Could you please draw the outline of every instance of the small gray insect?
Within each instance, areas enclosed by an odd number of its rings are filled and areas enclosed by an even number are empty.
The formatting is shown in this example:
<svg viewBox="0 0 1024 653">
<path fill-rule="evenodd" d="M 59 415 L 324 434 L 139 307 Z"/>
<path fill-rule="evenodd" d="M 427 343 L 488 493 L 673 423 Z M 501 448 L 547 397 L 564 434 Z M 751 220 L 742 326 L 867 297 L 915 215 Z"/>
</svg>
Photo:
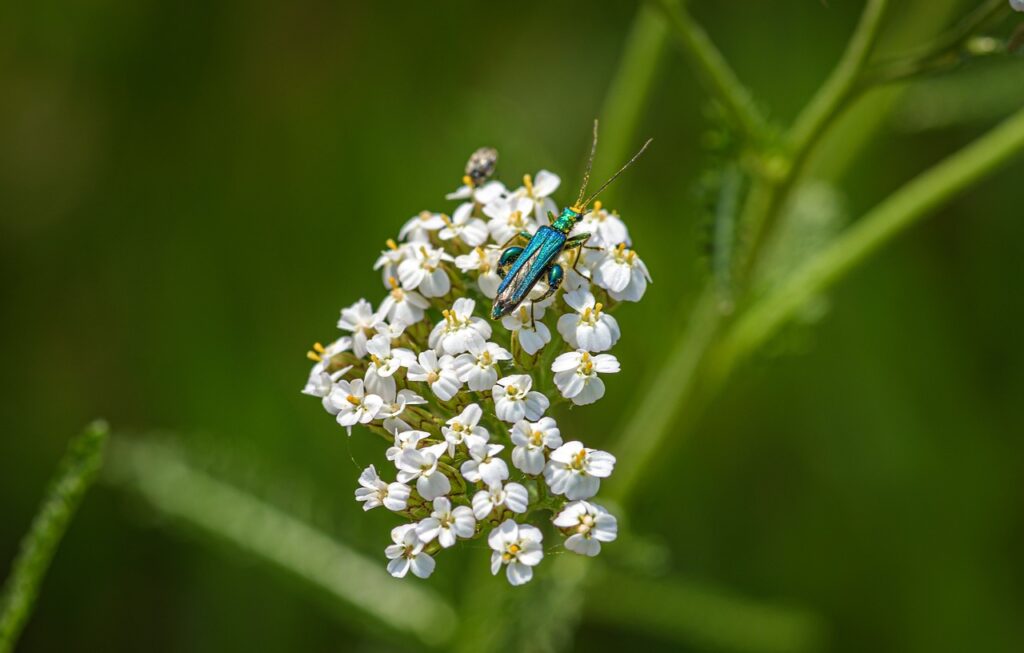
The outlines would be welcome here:
<svg viewBox="0 0 1024 653">
<path fill-rule="evenodd" d="M 489 147 L 482 147 L 473 152 L 466 164 L 465 173 L 471 183 L 466 185 L 480 186 L 494 173 L 498 158 L 498 153 L 496 149 Z"/>
</svg>

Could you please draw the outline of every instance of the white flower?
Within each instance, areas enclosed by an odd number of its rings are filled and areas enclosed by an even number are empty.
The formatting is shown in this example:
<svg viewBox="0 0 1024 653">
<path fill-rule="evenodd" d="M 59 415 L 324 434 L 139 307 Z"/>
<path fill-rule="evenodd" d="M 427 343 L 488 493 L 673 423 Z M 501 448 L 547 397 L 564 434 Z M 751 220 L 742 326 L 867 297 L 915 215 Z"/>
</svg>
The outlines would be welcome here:
<svg viewBox="0 0 1024 653">
<path fill-rule="evenodd" d="M 429 346 L 433 348 L 439 353 L 455 355 L 468 351 L 470 343 L 475 343 L 482 346 L 491 335 L 491 327 L 484 319 L 472 316 L 476 301 L 468 298 L 458 298 L 454 303 L 452 308 L 442 312 L 443 318 L 433 329 L 428 338 Z"/>
<path fill-rule="evenodd" d="M 427 211 L 423 211 L 411 218 L 403 225 L 399 232 L 399 239 L 413 241 L 429 241 L 429 233 L 440 230 L 445 226 L 445 222 L 441 214 Z"/>
<path fill-rule="evenodd" d="M 565 542 L 565 547 L 569 550 L 582 555 L 595 556 L 599 554 L 601 549 L 601 542 L 611 542 L 617 538 L 617 519 L 603 507 L 586 501 L 576 501 L 566 505 L 553 521 L 555 526 L 566 531 L 569 535 Z"/>
<path fill-rule="evenodd" d="M 454 358 L 449 355 L 438 356 L 436 352 L 427 349 L 419 354 L 417 362 L 410 364 L 407 374 L 408 380 L 428 383 L 434 394 L 440 399 L 444 401 L 450 400 L 461 388 L 462 384 L 454 368 Z"/>
<path fill-rule="evenodd" d="M 616 319 L 603 311 L 603 307 L 588 290 L 577 290 L 564 294 L 564 301 L 575 310 L 577 315 L 567 314 L 560 317 L 557 324 L 558 331 L 571 347 L 592 352 L 604 352 L 614 346 L 621 335 Z"/>
<path fill-rule="evenodd" d="M 447 495 L 451 489 L 450 481 L 438 467 L 438 458 L 446 449 L 446 443 L 441 443 L 422 449 L 408 449 L 402 452 L 395 460 L 398 471 L 398 481 L 409 484 L 412 480 L 416 480 L 416 489 L 423 498 L 429 501 L 441 496 Z"/>
<path fill-rule="evenodd" d="M 545 456 L 545 448 L 554 449 L 561 446 L 563 442 L 555 420 L 549 417 L 544 417 L 533 423 L 520 419 L 512 428 L 510 432 L 512 442 L 515 446 L 512 452 L 512 461 L 514 466 L 525 474 L 536 475 L 542 473 L 546 461 Z"/>
<path fill-rule="evenodd" d="M 543 557 L 542 540 L 543 536 L 540 530 L 530 525 L 520 525 L 509 518 L 488 535 L 488 544 L 492 548 L 491 569 L 493 575 L 497 575 L 503 565 L 507 566 L 506 575 L 511 585 L 521 585 L 531 580 L 533 573 L 532 568 L 540 563 Z"/>
<path fill-rule="evenodd" d="M 532 356 L 551 340 L 550 330 L 541 320 L 545 310 L 543 304 L 533 304 L 533 314 L 531 315 L 531 302 L 523 302 L 518 309 L 502 318 L 502 323 L 505 328 L 514 333 L 523 351 Z"/>
<path fill-rule="evenodd" d="M 404 326 L 416 323 L 423 319 L 425 309 L 430 307 L 429 301 L 416 291 L 402 289 L 395 278 L 391 276 L 388 280 L 391 290 L 381 303 L 378 310 L 379 314 L 392 323 L 400 323 Z"/>
<path fill-rule="evenodd" d="M 406 407 L 412 405 L 422 405 L 428 403 L 425 399 L 411 390 L 403 389 L 396 392 L 387 392 L 380 395 L 383 401 L 382 409 L 378 412 L 377 418 L 383 418 L 383 427 L 388 431 L 393 433 L 410 430 L 409 425 L 399 417 L 404 413 Z"/>
<path fill-rule="evenodd" d="M 460 506 L 452 509 L 450 501 L 445 497 L 439 497 L 433 500 L 433 511 L 430 517 L 424 519 L 416 525 L 416 531 L 419 538 L 423 543 L 428 543 L 436 538 L 443 548 L 448 548 L 454 545 L 457 537 L 465 539 L 472 537 L 475 531 L 476 520 L 471 509 L 465 506 Z"/>
<path fill-rule="evenodd" d="M 367 391 L 383 396 L 395 396 L 396 385 L 393 375 L 398 369 L 415 364 L 416 360 L 415 356 L 411 350 L 400 348 L 392 349 L 389 338 L 384 335 L 377 335 L 370 339 L 366 346 L 370 359 L 365 378 Z"/>
<path fill-rule="evenodd" d="M 492 514 L 495 510 L 504 506 L 514 513 L 521 514 L 527 512 L 529 501 L 528 491 L 522 484 L 510 482 L 505 484 L 497 483 L 489 485 L 487 490 L 480 490 L 473 496 L 472 503 L 474 514 L 477 520 L 483 520 Z"/>
<path fill-rule="evenodd" d="M 528 375 L 512 375 L 501 379 L 497 383 L 492 389 L 492 395 L 495 405 L 495 413 L 500 420 L 513 423 L 525 418 L 531 420 L 539 420 L 550 404 L 549 399 L 540 392 L 532 391 L 532 378 Z"/>
<path fill-rule="evenodd" d="M 558 214 L 558 208 L 554 201 L 548 197 L 560 186 L 560 177 L 546 170 L 540 170 L 534 179 L 526 174 L 523 179 L 524 185 L 514 193 L 517 198 L 525 198 L 528 202 L 524 211 L 525 215 L 532 212 L 540 225 L 548 223 L 547 215 L 549 212 Z"/>
<path fill-rule="evenodd" d="M 639 301 L 642 297 L 651 278 L 646 266 L 633 250 L 627 249 L 623 243 L 617 247 L 604 249 L 604 259 L 594 267 L 593 279 L 596 284 L 609 291 L 610 296 L 617 301 Z"/>
<path fill-rule="evenodd" d="M 592 238 L 587 242 L 591 245 L 613 247 L 630 242 L 628 231 L 624 222 L 616 215 L 602 208 L 601 201 L 595 202 L 591 211 L 585 214 L 574 230 L 572 234 L 587 232 L 592 234 Z"/>
<path fill-rule="evenodd" d="M 501 278 L 497 275 L 497 264 L 501 254 L 500 248 L 492 245 L 485 247 L 476 247 L 468 254 L 455 257 L 455 265 L 464 273 L 477 270 L 477 284 L 481 292 L 487 297 L 493 299 L 501 282 Z"/>
<path fill-rule="evenodd" d="M 531 212 L 533 207 L 533 201 L 524 197 L 513 197 L 509 198 L 501 197 L 486 204 L 483 208 L 483 213 L 492 219 L 486 224 L 493 240 L 500 246 L 504 245 L 521 232 L 533 233 L 537 229 L 537 224 L 532 218 Z"/>
<path fill-rule="evenodd" d="M 471 247 L 476 247 L 485 243 L 488 237 L 488 230 L 483 220 L 472 216 L 474 204 L 470 203 L 464 203 L 457 208 L 449 221 L 446 217 L 446 226 L 439 233 L 439 239 L 444 240 L 457 239 Z"/>
<path fill-rule="evenodd" d="M 315 343 L 312 349 L 307 353 L 307 357 L 314 362 L 309 374 L 307 382 L 302 391 L 303 394 L 323 398 L 327 396 L 331 390 L 335 381 L 352 368 L 350 366 L 332 373 L 327 372 L 328 366 L 335 355 L 348 351 L 352 348 L 352 337 L 343 336 L 325 347 L 319 342 Z"/>
<path fill-rule="evenodd" d="M 381 505 L 392 511 L 401 511 L 406 509 L 408 499 L 410 495 L 410 488 L 405 484 L 394 482 L 389 484 L 380 479 L 373 465 L 369 465 L 361 474 L 358 481 L 362 487 L 355 490 L 355 499 L 362 502 L 364 511 L 368 511 Z"/>
<path fill-rule="evenodd" d="M 412 256 L 414 245 L 410 243 L 397 244 L 394 240 L 388 239 L 386 242 L 387 249 L 383 250 L 374 264 L 373 270 L 381 270 L 383 283 L 386 287 L 390 286 L 390 279 L 397 276 L 397 268 L 403 261 Z"/>
<path fill-rule="evenodd" d="M 397 578 L 402 578 L 411 570 L 414 575 L 424 579 L 430 576 L 435 567 L 435 560 L 428 554 L 423 551 L 424 545 L 415 532 L 417 527 L 413 524 L 405 524 L 392 529 L 391 536 L 394 544 L 386 547 L 385 554 L 389 561 L 387 567 L 388 573 Z"/>
<path fill-rule="evenodd" d="M 504 445 L 475 442 L 469 449 L 469 454 L 471 458 L 462 464 L 460 470 L 466 480 L 475 483 L 482 482 L 489 485 L 506 480 L 510 474 L 506 462 L 497 455 L 504 449 Z"/>
<path fill-rule="evenodd" d="M 425 297 L 440 297 L 448 293 L 450 289 L 450 280 L 446 271 L 443 266 L 443 262 L 455 260 L 441 249 L 433 248 L 429 244 L 423 243 L 414 248 L 412 257 L 401 262 L 398 267 L 398 276 L 403 288 L 410 291 L 417 290 Z"/>
<path fill-rule="evenodd" d="M 468 384 L 469 389 L 473 391 L 483 391 L 493 387 L 498 377 L 498 365 L 500 361 L 512 360 L 511 353 L 494 343 L 484 343 L 482 347 L 475 342 L 469 342 L 469 352 L 461 354 L 455 358 L 454 365 L 460 380 Z"/>
<path fill-rule="evenodd" d="M 607 354 L 593 355 L 581 349 L 574 352 L 569 352 L 559 355 L 552 364 L 551 368 L 554 373 L 554 381 L 563 396 L 571 400 L 576 405 L 587 405 L 595 402 L 605 394 L 604 383 L 597 374 L 616 373 L 620 371 L 619 363 L 613 355 Z"/>
<path fill-rule="evenodd" d="M 603 451 L 586 448 L 578 441 L 572 441 L 562 445 L 553 451 L 544 470 L 544 478 L 553 493 L 567 496 L 570 500 L 586 499 L 595 495 L 599 489 L 601 478 L 607 478 L 612 473 L 616 460 L 612 454 Z"/>
<path fill-rule="evenodd" d="M 448 455 L 454 458 L 457 447 L 464 444 L 468 450 L 474 445 L 486 443 L 489 438 L 489 432 L 483 427 L 478 425 L 483 413 L 480 407 L 475 403 L 467 406 L 459 416 L 449 419 L 441 429 L 448 446 Z"/>
<path fill-rule="evenodd" d="M 378 325 L 382 324 L 383 320 L 378 314 L 374 312 L 370 303 L 364 299 L 360 299 L 350 307 L 342 309 L 340 318 L 337 324 L 338 328 L 353 333 L 352 342 L 353 351 L 360 359 L 367 354 L 366 345 L 368 339 L 376 335 Z"/>
<path fill-rule="evenodd" d="M 419 430 L 394 431 L 394 444 L 386 450 L 386 459 L 395 462 L 397 467 L 397 460 L 404 452 L 414 450 L 417 448 L 419 442 L 430 436 L 427 432 Z"/>
<path fill-rule="evenodd" d="M 346 428 L 351 436 L 351 427 L 358 423 L 365 424 L 375 419 L 384 402 L 380 396 L 373 394 L 367 394 L 364 389 L 363 380 L 355 379 L 350 382 L 345 380 L 338 381 L 326 399 L 325 406 L 329 403 L 331 412 L 335 413 L 338 423 Z"/>
<path fill-rule="evenodd" d="M 486 204 L 506 194 L 507 190 L 503 183 L 499 181 L 491 181 L 481 186 L 475 186 L 465 183 L 453 192 L 446 195 L 446 199 L 453 200 L 468 199 L 472 197 L 475 202 L 479 204 Z"/>
<path fill-rule="evenodd" d="M 1024 0 L 1010 0 L 1010 4 L 1011 8 L 1015 10 L 1020 12 L 1024 12 Z"/>
<path fill-rule="evenodd" d="M 301 392 L 307 395 L 323 398 L 331 391 L 334 382 L 330 375 L 321 369 L 312 370 Z"/>
</svg>

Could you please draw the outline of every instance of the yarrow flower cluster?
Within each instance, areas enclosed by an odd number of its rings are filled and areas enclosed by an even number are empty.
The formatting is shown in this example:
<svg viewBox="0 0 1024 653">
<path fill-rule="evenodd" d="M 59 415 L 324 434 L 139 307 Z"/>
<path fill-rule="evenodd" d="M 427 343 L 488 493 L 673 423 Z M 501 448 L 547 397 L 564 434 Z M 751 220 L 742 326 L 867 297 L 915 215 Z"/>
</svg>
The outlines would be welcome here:
<svg viewBox="0 0 1024 653">
<path fill-rule="evenodd" d="M 561 184 L 558 176 L 545 170 L 523 177 L 523 185 L 514 189 L 491 179 L 497 152 L 482 148 L 471 157 L 462 185 L 446 197 L 459 202 L 450 215 L 425 210 L 409 219 L 376 261 L 386 293 L 376 307 L 363 298 L 342 310 L 337 326 L 344 334 L 326 347 L 317 343 L 309 354 L 314 363 L 303 393 L 320 398 L 323 406 L 350 435 L 357 424 L 386 439 L 385 459 L 395 467 L 387 479 L 371 464 L 359 475 L 355 498 L 367 510 L 383 507 L 402 519 L 385 550 L 388 572 L 397 577 L 432 575 L 437 554 L 462 540 L 485 539 L 491 550 L 491 573 L 503 571 L 513 586 L 528 582 L 555 538 L 568 551 L 592 557 L 617 536 L 617 519 L 593 499 L 616 465 L 614 456 L 566 436 L 549 411 L 563 404 L 591 405 L 604 396 L 606 376 L 620 371 L 619 360 L 609 352 L 621 338 L 619 325 L 611 313 L 620 303 L 640 301 L 650 280 L 646 266 L 631 247 L 627 228 L 619 216 L 596 203 L 571 233 L 592 233 L 584 248 L 562 251 L 558 262 L 566 272 L 563 286 L 545 300 L 543 281 L 517 309 L 496 323 L 484 319 L 500 283 L 498 264 L 502 249 L 521 233 L 533 233 L 559 211 L 552 196 Z"/>
</svg>

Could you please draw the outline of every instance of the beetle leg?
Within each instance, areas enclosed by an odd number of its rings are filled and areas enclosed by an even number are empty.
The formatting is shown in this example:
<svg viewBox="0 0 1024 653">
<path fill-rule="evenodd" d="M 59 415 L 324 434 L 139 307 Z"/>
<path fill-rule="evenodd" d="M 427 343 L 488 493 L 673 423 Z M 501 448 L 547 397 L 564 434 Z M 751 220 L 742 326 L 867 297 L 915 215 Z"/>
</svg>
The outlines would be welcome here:
<svg viewBox="0 0 1024 653">
<path fill-rule="evenodd" d="M 497 273 L 499 277 L 503 279 L 511 266 L 518 258 L 523 251 L 523 247 L 509 247 L 502 252 L 497 265 Z"/>
<path fill-rule="evenodd" d="M 591 233 L 584 232 L 565 240 L 564 249 L 582 248 L 592 235 Z"/>
<path fill-rule="evenodd" d="M 501 246 L 503 249 L 506 248 L 517 239 L 521 238 L 526 241 L 529 241 L 532 237 L 534 235 L 527 231 L 521 231 L 511 237 Z"/>
<path fill-rule="evenodd" d="M 576 249 L 575 256 L 572 268 L 572 271 L 579 274 L 577 265 L 578 266 L 581 256 L 581 249 L 587 247 L 585 244 L 592 234 L 584 232 L 567 240 L 564 246 L 563 250 Z M 598 249 L 594 248 L 588 247 L 588 249 Z"/>
<path fill-rule="evenodd" d="M 547 269 L 547 281 L 548 287 L 541 297 L 534 301 L 534 303 L 543 301 L 558 291 L 564 279 L 564 270 L 559 264 L 551 264 Z"/>
</svg>

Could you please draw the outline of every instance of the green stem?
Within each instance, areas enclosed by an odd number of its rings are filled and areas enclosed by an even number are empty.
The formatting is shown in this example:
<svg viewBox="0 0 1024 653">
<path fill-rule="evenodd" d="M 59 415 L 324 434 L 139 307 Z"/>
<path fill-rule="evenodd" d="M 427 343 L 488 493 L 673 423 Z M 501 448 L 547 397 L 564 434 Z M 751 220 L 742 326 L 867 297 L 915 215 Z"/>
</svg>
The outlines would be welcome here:
<svg viewBox="0 0 1024 653">
<path fill-rule="evenodd" d="M 718 346 L 712 361 L 711 381 L 722 382 L 737 364 L 774 334 L 809 300 L 829 287 L 876 250 L 930 212 L 998 168 L 1024 149 L 1024 108 L 969 145 L 920 175 L 878 205 L 819 254 L 798 268 L 789 279 L 754 305 L 740 317 Z"/>
<path fill-rule="evenodd" d="M 72 440 L 55 476 L 27 534 L 22 541 L 19 553 L 13 564 L 12 571 L 4 586 L 0 609 L 0 653 L 7 653 L 12 650 L 33 608 L 40 586 L 63 535 L 102 463 L 104 446 L 108 436 L 108 426 L 98 421 L 87 427 L 83 433 Z"/>
<path fill-rule="evenodd" d="M 881 23 L 887 7 L 887 0 L 868 0 L 857 26 L 841 58 L 829 77 L 795 120 L 788 139 L 789 147 L 795 158 L 802 158 L 817 140 L 824 129 L 838 113 L 855 88 L 856 84 L 876 41 Z"/>
<path fill-rule="evenodd" d="M 701 26 L 697 24 L 677 0 L 654 0 L 659 5 L 685 54 L 703 82 L 721 104 L 743 134 L 753 143 L 760 143 L 770 138 L 771 130 L 766 119 L 756 106 L 748 90 L 739 80 L 721 53 L 712 42 Z"/>
<path fill-rule="evenodd" d="M 785 201 L 800 175 L 806 161 L 828 127 L 848 104 L 856 90 L 858 81 L 877 39 L 881 23 L 887 7 L 887 0 L 868 0 L 853 34 L 841 58 L 829 76 L 795 120 L 786 137 L 786 148 L 789 159 L 782 167 L 782 174 L 760 179 L 752 192 L 749 210 L 745 211 L 746 232 L 742 251 L 738 259 L 741 274 L 746 277 L 757 262 L 759 253 L 779 214 Z"/>
<path fill-rule="evenodd" d="M 687 322 L 688 327 L 684 337 L 676 340 L 656 376 L 649 385 L 649 389 L 635 408 L 616 442 L 610 446 L 610 450 L 628 452 L 628 456 L 622 456 L 603 496 L 620 504 L 627 503 L 638 483 L 656 456 L 666 435 L 673 432 L 672 427 L 680 406 L 686 405 L 693 411 L 692 399 L 698 370 L 717 329 L 721 315 L 717 294 L 710 282 L 695 305 Z"/>
</svg>

